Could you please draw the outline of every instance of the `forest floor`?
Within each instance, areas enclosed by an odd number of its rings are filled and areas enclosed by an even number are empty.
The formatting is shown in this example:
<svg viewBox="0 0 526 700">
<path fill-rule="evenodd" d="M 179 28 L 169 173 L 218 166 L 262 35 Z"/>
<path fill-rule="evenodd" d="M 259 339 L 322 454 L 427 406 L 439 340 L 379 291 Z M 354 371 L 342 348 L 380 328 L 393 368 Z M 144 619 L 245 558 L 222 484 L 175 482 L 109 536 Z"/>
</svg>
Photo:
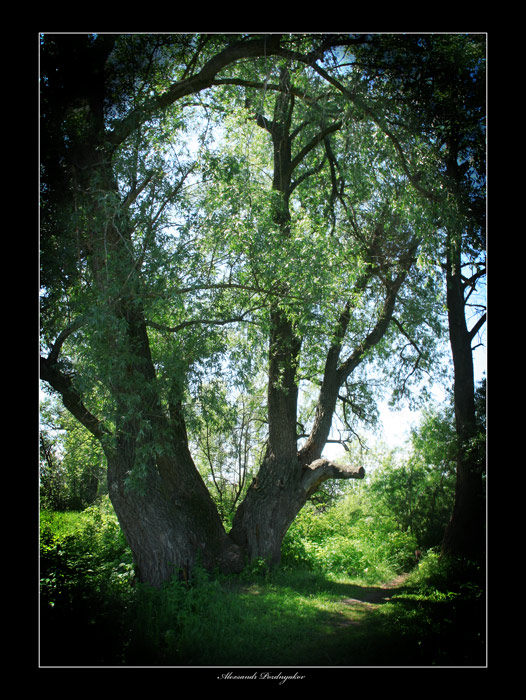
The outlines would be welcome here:
<svg viewBox="0 0 526 700">
<path fill-rule="evenodd" d="M 352 578 L 350 574 L 293 567 L 248 571 L 239 576 L 215 578 L 196 570 L 195 580 L 189 588 L 175 580 L 160 590 L 130 584 L 133 568 L 130 554 L 118 536 L 118 526 L 108 515 L 97 511 L 98 515 L 52 513 L 44 522 L 40 562 L 41 592 L 39 604 L 39 663 L 44 667 L 127 666 L 216 667 L 323 667 L 485 666 L 486 600 L 478 572 L 451 577 L 430 555 L 425 567 L 382 581 Z"/>
<path fill-rule="evenodd" d="M 484 663 L 484 650 L 475 609 L 465 609 L 460 600 L 430 598 L 416 592 L 408 583 L 409 574 L 405 573 L 387 582 L 374 585 L 360 584 L 344 579 L 325 580 L 319 589 L 314 579 L 278 583 L 256 582 L 237 589 L 237 607 L 244 615 L 258 619 L 258 627 L 252 630 L 251 649 L 245 647 L 242 652 L 231 657 L 233 664 L 262 664 L 302 666 L 390 666 L 479 665 Z"/>
<path fill-rule="evenodd" d="M 403 573 L 392 580 L 379 586 L 375 587 L 364 588 L 360 599 L 350 598 L 341 601 L 345 604 L 367 603 L 365 604 L 377 604 L 388 600 L 403 586 L 409 575 L 408 573 Z"/>
<path fill-rule="evenodd" d="M 365 667 L 484 666 L 485 660 L 482 608 L 475 600 L 422 593 L 409 586 L 408 573 L 375 585 L 357 583 L 345 577 L 318 577 L 307 574 L 281 576 L 198 587 L 181 596 L 176 590 L 173 608 L 169 594 L 147 604 L 131 605 L 120 621 L 118 609 L 102 615 L 91 599 L 71 601 L 71 607 L 58 599 L 53 608 L 45 607 L 41 648 L 43 665 L 95 665 L 213 667 Z"/>
</svg>

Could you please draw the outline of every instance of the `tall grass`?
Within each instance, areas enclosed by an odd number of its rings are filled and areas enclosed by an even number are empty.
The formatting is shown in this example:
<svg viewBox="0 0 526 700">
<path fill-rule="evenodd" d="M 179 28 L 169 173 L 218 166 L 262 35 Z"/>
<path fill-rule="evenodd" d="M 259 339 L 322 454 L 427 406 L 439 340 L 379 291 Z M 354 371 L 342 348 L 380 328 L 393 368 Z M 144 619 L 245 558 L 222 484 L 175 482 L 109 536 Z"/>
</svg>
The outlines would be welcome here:
<svg viewBox="0 0 526 700">
<path fill-rule="evenodd" d="M 82 512 L 55 513 L 41 512 L 40 556 L 40 657 L 43 664 L 69 664 L 92 665 L 120 662 L 122 658 L 121 640 L 125 634 L 125 613 L 133 599 L 133 570 L 132 555 L 125 541 L 110 503 L 106 497 L 99 505 L 91 507 Z"/>
</svg>

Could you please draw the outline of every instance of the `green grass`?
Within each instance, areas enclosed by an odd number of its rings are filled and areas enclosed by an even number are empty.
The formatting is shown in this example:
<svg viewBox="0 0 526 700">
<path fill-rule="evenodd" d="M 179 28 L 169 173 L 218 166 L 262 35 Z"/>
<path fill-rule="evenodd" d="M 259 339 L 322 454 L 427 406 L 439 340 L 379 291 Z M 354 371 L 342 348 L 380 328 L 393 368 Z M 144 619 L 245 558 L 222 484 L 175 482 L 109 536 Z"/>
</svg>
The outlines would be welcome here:
<svg viewBox="0 0 526 700">
<path fill-rule="evenodd" d="M 378 600 L 379 582 L 349 577 L 345 574 L 287 566 L 269 572 L 255 565 L 237 577 L 212 577 L 197 568 L 190 588 L 175 580 L 160 590 L 134 584 L 131 557 L 110 508 L 105 507 L 74 514 L 46 514 L 42 519 L 41 570 L 41 665 L 150 666 L 331 666 L 484 665 L 483 623 L 484 601 L 480 586 L 472 582 L 467 588 L 462 577 L 451 586 L 452 576 L 432 553 L 421 566 L 389 600 Z"/>
</svg>

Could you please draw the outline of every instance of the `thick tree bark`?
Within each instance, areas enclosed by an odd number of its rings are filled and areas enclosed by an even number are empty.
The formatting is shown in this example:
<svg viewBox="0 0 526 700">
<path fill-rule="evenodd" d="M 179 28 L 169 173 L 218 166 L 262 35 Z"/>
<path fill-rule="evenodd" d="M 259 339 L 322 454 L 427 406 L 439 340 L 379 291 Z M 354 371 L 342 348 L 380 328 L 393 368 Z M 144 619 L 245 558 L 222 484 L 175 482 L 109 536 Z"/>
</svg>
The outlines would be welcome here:
<svg viewBox="0 0 526 700">
<path fill-rule="evenodd" d="M 232 543 L 225 532 L 214 503 L 193 464 L 184 464 L 175 456 L 164 459 L 161 468 L 152 464 L 148 474 L 144 477 L 141 491 L 127 485 L 127 476 L 132 465 L 125 445 L 120 445 L 116 454 L 108 459 L 108 484 L 110 497 L 120 524 L 134 556 L 136 576 L 142 581 L 158 587 L 175 575 L 186 576 L 196 563 L 210 570 L 217 568 L 226 573 L 240 571 L 244 563 L 239 548 Z"/>
<path fill-rule="evenodd" d="M 263 558 L 273 565 L 280 562 L 282 541 L 291 524 L 310 496 L 314 494 L 323 482 L 329 479 L 362 479 L 366 475 L 362 466 L 358 468 L 342 466 L 325 459 L 319 459 L 304 467 L 299 458 L 289 460 L 266 457 L 245 498 L 236 512 L 230 536 L 246 553 L 249 560 Z"/>
</svg>

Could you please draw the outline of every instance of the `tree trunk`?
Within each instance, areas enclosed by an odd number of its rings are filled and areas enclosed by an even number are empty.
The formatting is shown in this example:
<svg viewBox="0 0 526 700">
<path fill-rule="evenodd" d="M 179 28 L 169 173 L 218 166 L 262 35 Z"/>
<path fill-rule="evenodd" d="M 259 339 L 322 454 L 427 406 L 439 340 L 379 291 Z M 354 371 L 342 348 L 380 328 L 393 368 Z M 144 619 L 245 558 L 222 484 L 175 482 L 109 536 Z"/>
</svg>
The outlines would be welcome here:
<svg viewBox="0 0 526 700">
<path fill-rule="evenodd" d="M 61 394 L 65 406 L 101 443 L 107 458 L 109 495 L 136 561 L 138 578 L 155 586 L 199 561 L 206 567 L 218 566 L 226 571 L 239 569 L 243 561 L 239 549 L 227 536 L 210 495 L 189 454 L 181 412 L 176 404 L 169 419 L 161 410 L 142 306 L 137 262 L 133 257 L 126 203 L 121 202 L 112 167 L 112 153 L 142 122 L 180 97 L 207 87 L 221 68 L 245 56 L 265 55 L 279 48 L 279 36 L 237 43 L 212 58 L 197 75 L 175 83 L 160 99 L 154 98 L 116 124 L 112 133 L 106 131 L 103 106 L 106 94 L 105 64 L 116 38 L 102 36 L 95 39 L 64 37 L 45 54 L 45 125 L 42 158 L 52 199 L 48 224 L 59 240 L 65 233 L 53 218 L 53 202 L 66 219 L 75 212 L 87 212 L 84 224 L 77 223 L 78 255 L 87 259 L 105 324 L 104 330 L 97 329 L 98 337 L 106 339 L 105 354 L 113 353 L 116 369 L 100 371 L 100 382 L 104 382 L 115 406 L 115 431 L 111 430 L 87 408 L 73 378 L 58 359 L 65 339 L 84 322 L 79 317 L 60 333 L 47 358 L 41 358 L 41 378 Z M 69 129 L 66 142 L 63 129 Z"/>
<path fill-rule="evenodd" d="M 315 493 L 323 482 L 329 479 L 362 479 L 366 475 L 362 466 L 358 468 L 338 465 L 326 459 L 318 459 L 308 465 L 303 465 L 299 457 L 289 460 L 267 455 L 258 473 L 236 513 L 230 536 L 246 553 L 250 561 L 261 557 L 273 565 L 280 562 L 282 541 L 291 524 L 310 496 Z"/>
<path fill-rule="evenodd" d="M 445 532 L 442 545 L 442 552 L 449 555 L 480 559 L 485 550 L 485 504 L 482 475 L 484 467 L 473 444 L 477 433 L 475 403 L 475 391 L 471 342 L 473 337 L 466 324 L 463 287 L 461 275 L 461 264 L 460 241 L 451 235 L 449 239 L 449 249 L 447 257 L 447 299 L 450 339 L 454 368 L 454 399 L 456 428 L 458 443 L 456 488 L 453 512 Z"/>
<path fill-rule="evenodd" d="M 157 586 L 177 573 L 186 572 L 197 563 L 208 569 L 216 567 L 228 573 L 242 568 L 242 558 L 238 548 L 228 538 L 215 505 L 190 455 L 186 430 L 180 399 L 175 388 L 169 407 L 169 417 L 161 405 L 140 296 L 132 287 L 129 296 L 113 303 L 117 315 L 127 320 L 120 346 L 125 348 L 114 374 L 108 378 L 116 405 L 116 435 L 114 453 L 108 453 L 108 481 L 109 493 L 117 516 L 136 560 L 138 579 Z M 130 282 L 129 265 L 122 267 L 123 278 L 121 288 Z"/>
<path fill-rule="evenodd" d="M 377 323 L 365 339 L 345 361 L 341 362 L 340 353 L 350 318 L 350 302 L 345 305 L 335 330 L 334 342 L 328 353 L 313 426 L 309 437 L 301 450 L 297 450 L 297 372 L 301 343 L 293 325 L 280 308 L 271 310 L 271 329 L 269 346 L 268 395 L 269 433 L 267 451 L 259 472 L 250 487 L 234 518 L 230 537 L 245 550 L 250 560 L 261 556 L 273 564 L 279 561 L 282 541 L 290 525 L 309 497 L 328 479 L 364 478 L 364 468 L 343 467 L 320 457 L 330 433 L 339 391 L 350 374 L 362 360 L 367 350 L 376 345 L 385 333 L 391 320 L 398 291 L 406 277 L 413 260 L 417 242 L 412 242 L 401 259 L 401 272 L 390 285 Z M 273 190 L 279 194 L 273 214 L 273 220 L 284 242 L 290 235 L 289 198 L 294 186 L 292 180 L 294 170 L 330 130 L 321 131 L 293 158 L 290 132 L 294 103 L 293 96 L 288 92 L 289 78 L 287 70 L 283 69 L 280 78 L 281 91 L 277 98 L 272 122 L 258 114 L 257 123 L 269 132 L 272 138 L 274 153 Z M 370 269 L 357 283 L 355 291 L 363 290 L 370 278 Z"/>
<path fill-rule="evenodd" d="M 485 500 L 483 482 L 484 465 L 473 443 L 477 434 L 473 361 L 471 343 L 478 324 L 470 331 L 467 326 L 465 312 L 464 285 L 462 275 L 462 230 L 456 231 L 449 229 L 447 239 L 446 272 L 448 320 L 454 372 L 454 399 L 457 440 L 457 474 L 454 509 L 443 538 L 442 553 L 481 560 L 485 550 Z M 448 142 L 447 171 L 452 189 L 459 205 L 470 211 L 465 204 L 461 185 L 462 175 L 458 162 L 458 139 L 452 134 Z"/>
<path fill-rule="evenodd" d="M 108 460 L 108 478 L 109 494 L 120 524 L 134 556 L 136 576 L 141 581 L 158 587 L 175 575 L 186 577 L 195 563 L 211 570 L 217 568 L 226 573 L 240 571 L 244 562 L 239 549 L 228 538 L 205 485 L 201 481 L 197 470 L 191 469 L 184 475 L 180 464 L 175 461 L 170 465 L 171 480 L 180 476 L 177 490 L 172 488 L 153 467 L 143 482 L 144 490 L 139 491 L 127 486 L 127 476 L 130 465 L 125 455 L 126 449 L 121 449 L 119 454 Z"/>
<path fill-rule="evenodd" d="M 302 474 L 297 452 L 297 408 L 298 390 L 296 378 L 296 369 L 301 342 L 295 335 L 292 325 L 280 310 L 272 310 L 271 315 L 271 334 L 269 346 L 268 399 L 267 398 L 269 430 L 266 454 L 257 476 L 250 487 L 234 518 L 231 534 L 232 539 L 244 549 L 250 560 L 262 557 L 275 564 L 279 561 L 282 540 L 289 526 L 305 502 L 301 481 Z"/>
</svg>

